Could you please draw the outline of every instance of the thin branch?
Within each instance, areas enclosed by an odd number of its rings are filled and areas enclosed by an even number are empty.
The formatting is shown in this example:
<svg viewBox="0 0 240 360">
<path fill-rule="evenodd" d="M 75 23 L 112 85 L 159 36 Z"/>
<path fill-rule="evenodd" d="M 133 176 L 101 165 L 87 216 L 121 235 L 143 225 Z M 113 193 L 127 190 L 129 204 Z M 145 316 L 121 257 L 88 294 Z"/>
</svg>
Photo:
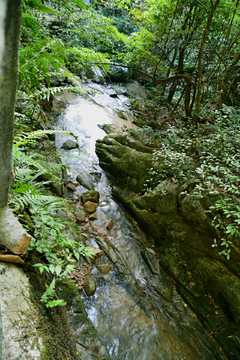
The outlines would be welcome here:
<svg viewBox="0 0 240 360">
<path fill-rule="evenodd" d="M 195 1 L 197 2 L 206 10 L 208 17 L 209 15 L 208 10 L 207 9 L 204 4 L 203 4 L 198 0 Z"/>
</svg>

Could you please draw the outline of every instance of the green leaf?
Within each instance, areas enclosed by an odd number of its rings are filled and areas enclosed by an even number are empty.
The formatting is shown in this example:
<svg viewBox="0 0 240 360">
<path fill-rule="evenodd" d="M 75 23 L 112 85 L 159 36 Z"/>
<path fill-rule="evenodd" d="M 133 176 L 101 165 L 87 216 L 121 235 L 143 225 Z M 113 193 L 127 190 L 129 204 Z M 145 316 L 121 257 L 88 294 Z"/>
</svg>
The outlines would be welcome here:
<svg viewBox="0 0 240 360">
<path fill-rule="evenodd" d="M 58 277 L 59 275 L 62 271 L 62 267 L 59 265 L 57 265 L 55 269 L 55 272 Z"/>
</svg>

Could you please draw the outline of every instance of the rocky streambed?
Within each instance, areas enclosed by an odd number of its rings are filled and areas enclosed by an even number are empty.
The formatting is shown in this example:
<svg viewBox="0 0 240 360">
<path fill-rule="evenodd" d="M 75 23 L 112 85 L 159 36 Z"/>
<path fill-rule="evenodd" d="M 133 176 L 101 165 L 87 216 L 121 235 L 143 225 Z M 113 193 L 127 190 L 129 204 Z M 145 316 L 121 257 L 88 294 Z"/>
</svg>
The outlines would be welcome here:
<svg viewBox="0 0 240 360">
<path fill-rule="evenodd" d="M 200 200 L 196 208 L 179 194 L 184 191 L 191 192 L 194 188 L 194 183 L 186 184 L 184 189 L 178 189 L 178 185 L 165 183 L 156 192 L 144 197 L 138 195 L 146 179 L 147 171 L 151 163 L 151 150 L 141 145 L 126 132 L 120 133 L 112 125 L 113 111 L 107 104 L 106 95 L 103 91 L 102 96 L 98 94 L 94 104 L 80 97 L 68 98 L 68 105 L 59 118 L 57 129 L 66 128 L 74 134 L 80 149 L 63 150 L 81 158 L 79 161 L 72 159 L 63 160 L 71 167 L 69 178 L 73 180 L 77 178 L 81 184 L 72 195 L 77 201 L 86 187 L 97 190 L 100 194 L 99 205 L 85 224 L 81 226 L 87 244 L 102 249 L 105 255 L 97 261 L 90 275 L 96 283 L 96 292 L 90 297 L 82 294 L 88 315 L 95 327 L 113 359 L 193 359 L 225 359 L 238 354 L 236 349 L 237 327 L 233 321 L 229 327 L 229 318 L 207 287 L 196 277 L 195 273 L 186 262 L 190 258 L 194 264 L 194 253 L 199 252 L 201 260 L 207 240 L 202 241 L 202 233 L 206 232 L 210 239 L 213 230 L 206 215 L 204 206 L 209 206 L 211 199 L 207 198 L 203 206 Z M 187 259 L 182 249 L 185 240 L 193 244 L 185 252 L 189 254 Z M 58 135 L 56 144 L 59 149 L 66 140 L 63 135 Z M 180 199 L 185 205 L 184 216 L 180 216 Z M 125 208 L 132 218 L 113 200 L 112 194 Z M 57 96 L 57 103 L 64 105 L 64 94 Z M 97 139 L 96 151 L 100 161 L 100 167 L 95 154 L 95 143 Z M 108 179 L 102 168 L 114 178 Z M 111 133 L 106 138 L 102 128 Z M 101 268 L 108 267 L 106 273 L 101 273 Z M 99 107 L 96 103 L 104 104 L 105 109 Z M 201 242 L 200 249 L 195 246 Z M 121 130 L 127 129 L 122 125 Z"/>
<path fill-rule="evenodd" d="M 239 302 L 238 251 L 236 247 L 231 262 L 223 260 L 211 246 L 215 231 L 206 211 L 216 199 L 207 193 L 200 198 L 196 190 L 197 180 L 192 180 L 181 187 L 177 184 L 164 182 L 149 194 L 141 195 L 151 161 L 152 149 L 141 145 L 134 137 L 133 125 L 128 110 L 128 100 L 124 88 L 112 89 L 91 83 L 87 85 L 88 99 L 67 91 L 57 95 L 53 105 L 53 113 L 58 119 L 55 128 L 69 130 L 73 135 L 72 139 L 63 134 L 56 134 L 56 148 L 61 152 L 62 162 L 69 166 L 70 171 L 63 170 L 61 176 L 64 184 L 52 186 L 53 192 L 72 200 L 74 212 L 59 211 L 59 216 L 69 217 L 81 229 L 81 234 L 67 234 L 96 249 L 94 259 L 82 258 L 68 281 L 59 281 L 57 285 L 60 297 L 68 303 L 66 309 L 58 308 L 47 311 L 39 301 L 44 290 L 46 279 L 42 278 L 28 265 L 28 278 L 23 270 L 11 264 L 0 264 L 0 287 L 3 342 L 2 359 L 54 359 L 60 356 L 70 359 L 135 360 L 154 359 L 240 359 L 239 344 Z M 129 89 L 136 90 L 137 84 L 132 83 Z"/>
</svg>

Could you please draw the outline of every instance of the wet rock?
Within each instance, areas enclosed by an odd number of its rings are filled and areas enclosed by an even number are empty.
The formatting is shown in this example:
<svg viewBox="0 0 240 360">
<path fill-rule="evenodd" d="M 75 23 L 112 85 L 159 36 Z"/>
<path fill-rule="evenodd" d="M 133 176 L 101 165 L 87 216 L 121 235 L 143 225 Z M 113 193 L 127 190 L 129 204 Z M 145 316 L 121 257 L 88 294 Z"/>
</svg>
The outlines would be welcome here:
<svg viewBox="0 0 240 360">
<path fill-rule="evenodd" d="M 74 149 L 78 147 L 78 144 L 72 140 L 70 139 L 66 141 L 61 147 L 62 149 L 69 150 Z"/>
<path fill-rule="evenodd" d="M 81 85 L 80 81 L 79 81 L 74 78 L 70 78 L 68 77 L 66 81 L 68 81 L 66 82 L 74 87 L 80 87 Z"/>
<path fill-rule="evenodd" d="M 100 360 L 112 360 L 103 344 L 99 338 L 96 330 L 87 316 L 84 305 L 83 301 L 80 296 L 76 286 L 70 279 L 66 281 L 58 281 L 57 286 L 60 293 L 60 297 L 66 301 L 70 309 L 68 315 L 69 323 L 74 334 L 75 339 L 77 344 L 77 349 L 81 354 L 81 360 L 96 360 L 96 358 Z"/>
<path fill-rule="evenodd" d="M 100 273 L 105 275 L 109 273 L 112 269 L 112 265 L 106 264 L 100 264 L 96 266 L 96 267 Z"/>
<path fill-rule="evenodd" d="M 113 220 L 110 220 L 108 224 L 107 225 L 107 229 L 110 230 L 111 230 L 114 224 Z"/>
<path fill-rule="evenodd" d="M 69 190 L 75 192 L 77 190 L 76 186 L 71 183 L 67 184 L 68 191 Z"/>
<path fill-rule="evenodd" d="M 81 226 L 81 229 L 82 233 L 89 233 L 89 224 L 84 224 L 86 225 Z"/>
<path fill-rule="evenodd" d="M 146 89 L 135 81 L 134 81 L 125 85 L 126 88 L 129 94 L 137 98 L 146 98 L 148 93 Z"/>
<path fill-rule="evenodd" d="M 89 220 L 96 220 L 97 218 L 97 214 L 95 213 L 93 213 L 89 215 Z"/>
<path fill-rule="evenodd" d="M 70 183 L 77 187 L 78 186 L 80 185 L 78 181 L 72 179 L 68 181 Z"/>
<path fill-rule="evenodd" d="M 92 190 L 94 190 L 94 185 L 90 179 L 86 174 L 82 175 L 84 174 L 79 174 L 77 177 L 77 181 L 84 187 L 87 189 Z"/>
<path fill-rule="evenodd" d="M 90 79 L 94 82 L 101 84 L 104 84 L 106 80 L 105 79 L 105 75 L 100 68 L 96 66 L 92 66 L 92 67 L 87 69 L 86 71 L 86 75 L 88 79 Z M 84 72 L 83 75 L 85 75 Z"/>
<path fill-rule="evenodd" d="M 91 256 L 91 261 L 93 261 L 103 256 L 104 255 L 104 251 L 100 249 L 93 248 L 91 249 L 94 253 L 95 254 Z"/>
<path fill-rule="evenodd" d="M 154 274 L 160 274 L 160 270 L 159 263 L 158 264 L 156 256 L 152 251 L 154 250 L 150 249 L 149 250 L 145 248 L 146 249 L 142 249 L 141 252 L 142 256 L 149 268 L 152 272 Z"/>
<path fill-rule="evenodd" d="M 75 218 L 77 223 L 81 223 L 85 222 L 85 217 L 86 215 L 84 210 L 80 209 L 76 209 L 76 211 Z"/>
<path fill-rule="evenodd" d="M 114 132 L 113 126 L 111 124 L 107 124 L 101 125 L 99 123 L 98 127 L 104 131 L 105 131 L 106 134 L 110 134 Z"/>
<path fill-rule="evenodd" d="M 91 213 L 95 212 L 97 207 L 98 207 L 98 204 L 94 202 L 88 201 L 84 204 L 84 210 L 89 213 Z"/>
<path fill-rule="evenodd" d="M 86 293 L 89 297 L 94 295 L 96 290 L 96 284 L 95 280 L 90 276 L 88 275 L 84 277 L 84 281 L 85 281 L 84 285 L 84 289 Z"/>
<path fill-rule="evenodd" d="M 99 193 L 98 191 L 90 190 L 88 191 L 83 193 L 82 196 L 82 201 L 84 205 L 87 201 L 90 201 L 98 204 L 99 202 Z"/>
</svg>

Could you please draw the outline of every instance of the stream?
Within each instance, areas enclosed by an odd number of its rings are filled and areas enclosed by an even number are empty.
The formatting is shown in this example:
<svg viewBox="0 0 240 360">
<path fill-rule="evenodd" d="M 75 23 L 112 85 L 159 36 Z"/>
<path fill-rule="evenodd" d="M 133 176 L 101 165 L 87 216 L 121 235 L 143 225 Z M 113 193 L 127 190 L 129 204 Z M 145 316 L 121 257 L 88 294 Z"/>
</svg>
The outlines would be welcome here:
<svg viewBox="0 0 240 360">
<path fill-rule="evenodd" d="M 107 134 L 100 128 L 105 124 L 112 124 L 118 132 L 131 125 L 131 121 L 119 119 L 114 110 L 118 109 L 123 110 L 128 108 L 128 98 L 124 95 L 120 95 L 116 98 L 109 96 L 109 89 L 96 84 L 90 84 L 87 89 L 92 99 L 66 91 L 57 95 L 54 104 L 54 111 L 60 113 L 56 128 L 68 130 L 73 133 L 78 142 L 80 149 L 65 150 L 61 149 L 62 144 L 70 137 L 64 134 L 56 134 L 56 147 L 63 153 L 70 153 L 74 158 L 62 157 L 62 161 L 71 167 L 68 178 L 76 180 L 77 175 L 82 174 L 93 183 L 95 188 L 100 194 L 100 201 L 96 213 L 98 218 L 91 223 L 96 232 L 108 237 L 109 241 L 119 250 L 128 268 L 128 272 L 121 272 L 114 266 L 108 274 L 103 275 L 94 267 L 91 274 L 98 286 L 94 296 L 88 297 L 83 291 L 82 293 L 87 313 L 113 359 L 124 360 L 144 360 L 207 359 L 200 340 L 191 332 L 191 328 L 184 316 L 186 306 L 174 288 L 170 286 L 163 272 L 154 274 L 147 265 L 141 253 L 145 246 L 149 248 L 146 237 L 121 206 L 113 200 L 111 182 L 98 164 L 98 159 L 95 153 L 95 143 L 97 139 L 101 139 Z M 88 245 L 98 247 L 98 236 L 90 235 L 87 241 Z M 110 260 L 105 255 L 96 261 L 96 265 L 103 263 L 111 264 Z M 78 196 L 87 189 L 79 185 L 74 196 Z M 107 231 L 106 227 L 111 219 L 114 223 L 112 229 Z M 171 298 L 175 299 L 174 306 Z M 148 250 L 154 252 L 153 247 Z M 161 292 L 165 297 L 159 296 Z M 166 299 L 170 299 L 168 305 Z"/>
</svg>

